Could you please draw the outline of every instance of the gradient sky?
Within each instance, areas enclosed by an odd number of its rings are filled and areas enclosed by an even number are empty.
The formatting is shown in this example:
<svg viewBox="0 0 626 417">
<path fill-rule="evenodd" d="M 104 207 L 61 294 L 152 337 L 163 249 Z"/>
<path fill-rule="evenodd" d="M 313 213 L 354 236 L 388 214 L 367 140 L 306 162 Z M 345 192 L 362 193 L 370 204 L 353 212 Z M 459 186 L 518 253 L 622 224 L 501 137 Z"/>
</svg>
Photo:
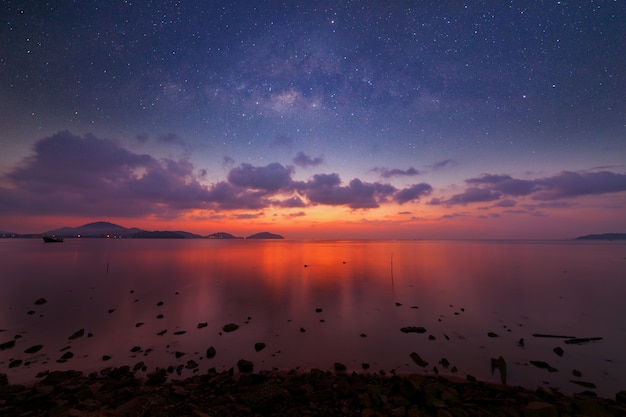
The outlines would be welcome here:
<svg viewBox="0 0 626 417">
<path fill-rule="evenodd" d="M 244 235 L 266 230 L 294 238 L 568 238 L 583 234 L 626 231 L 626 6 L 620 1 L 449 1 L 415 2 L 301 1 L 50 2 L 7 0 L 0 4 L 0 229 L 25 234 L 101 220 L 153 230 L 185 230 L 201 234 L 223 231 Z"/>
</svg>

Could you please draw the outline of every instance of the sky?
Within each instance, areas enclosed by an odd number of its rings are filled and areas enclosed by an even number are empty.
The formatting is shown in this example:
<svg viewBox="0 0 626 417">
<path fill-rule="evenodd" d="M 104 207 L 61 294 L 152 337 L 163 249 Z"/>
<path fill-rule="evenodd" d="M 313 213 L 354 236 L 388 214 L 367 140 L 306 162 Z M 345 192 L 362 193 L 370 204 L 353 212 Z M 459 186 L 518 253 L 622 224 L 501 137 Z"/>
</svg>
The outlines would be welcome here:
<svg viewBox="0 0 626 417">
<path fill-rule="evenodd" d="M 5 0 L 0 9 L 0 231 L 34 233 L 101 220 L 151 230 L 184 230 L 204 235 L 220 231 L 241 235 L 270 231 L 294 239 L 418 239 L 491 238 L 558 239 L 593 233 L 626 232 L 626 6 L 620 1 L 240 1 L 50 2 Z"/>
</svg>

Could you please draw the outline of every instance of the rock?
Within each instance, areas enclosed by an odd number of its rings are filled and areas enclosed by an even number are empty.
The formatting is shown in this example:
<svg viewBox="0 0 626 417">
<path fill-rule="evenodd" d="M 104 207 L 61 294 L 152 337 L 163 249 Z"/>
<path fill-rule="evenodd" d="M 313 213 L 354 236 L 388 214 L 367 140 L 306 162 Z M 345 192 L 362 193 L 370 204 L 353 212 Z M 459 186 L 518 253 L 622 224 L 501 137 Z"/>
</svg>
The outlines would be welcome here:
<svg viewBox="0 0 626 417">
<path fill-rule="evenodd" d="M 262 342 L 257 342 L 259 343 L 255 343 L 254 347 L 256 352 L 260 352 L 261 350 L 265 349 L 266 345 L 266 344 Z"/>
<path fill-rule="evenodd" d="M 78 377 L 82 376 L 82 372 L 70 370 L 68 371 L 53 371 L 47 374 L 45 378 L 42 380 L 42 384 L 47 385 L 57 385 Z"/>
<path fill-rule="evenodd" d="M 84 336 L 85 332 L 84 329 L 81 328 L 81 329 L 75 332 L 70 336 L 68 338 L 69 340 L 73 340 L 78 338 Z"/>
<path fill-rule="evenodd" d="M 167 374 L 165 369 L 159 368 L 154 371 L 150 373 L 149 373 L 145 376 L 148 378 L 147 383 L 149 385 L 158 385 L 163 383 L 166 382 L 167 378 Z"/>
<path fill-rule="evenodd" d="M 159 306 L 161 306 L 165 303 L 162 301 L 158 301 L 156 305 Z"/>
<path fill-rule="evenodd" d="M 210 359 L 216 356 L 216 351 L 215 347 L 212 346 L 208 348 L 206 352 L 206 358 Z"/>
<path fill-rule="evenodd" d="M 553 350 L 553 351 L 557 356 L 562 357 L 564 353 L 564 350 L 560 347 L 555 347 Z"/>
<path fill-rule="evenodd" d="M 518 346 L 523 347 L 525 345 L 524 338 L 520 338 L 518 342 Z"/>
<path fill-rule="evenodd" d="M 446 358 L 442 358 L 439 362 L 439 364 L 443 366 L 443 368 L 448 368 L 450 363 L 449 362 Z"/>
<path fill-rule="evenodd" d="M 501 356 L 497 359 L 491 359 L 491 372 L 493 376 L 493 374 L 495 369 L 498 369 L 499 372 L 502 385 L 506 385 L 507 375 L 507 368 L 506 363 L 502 356 Z"/>
<path fill-rule="evenodd" d="M 493 332 L 488 332 L 488 337 L 492 338 L 499 337 L 499 335 Z"/>
<path fill-rule="evenodd" d="M 43 348 L 43 345 L 34 345 L 24 350 L 24 353 L 33 354 L 37 352 Z"/>
<path fill-rule="evenodd" d="M 10 340 L 10 341 L 0 344 L 0 351 L 7 350 L 5 349 L 13 348 L 15 345 L 15 340 Z"/>
<path fill-rule="evenodd" d="M 74 354 L 70 351 L 66 351 L 61 357 L 62 360 L 66 360 L 70 359 L 74 357 Z"/>
<path fill-rule="evenodd" d="M 208 326 L 208 323 L 206 322 L 200 322 L 202 323 L 198 323 L 197 328 L 200 329 L 204 328 Z"/>
<path fill-rule="evenodd" d="M 185 355 L 185 353 L 184 352 L 176 351 L 175 353 L 175 357 L 178 359 Z"/>
<path fill-rule="evenodd" d="M 159 336 L 165 335 L 163 334 L 167 333 L 167 330 L 163 330 L 159 332 L 156 334 Z"/>
<path fill-rule="evenodd" d="M 239 327 L 238 325 L 233 323 L 230 323 L 223 326 L 223 331 L 226 332 L 232 332 L 238 329 Z"/>
<path fill-rule="evenodd" d="M 237 367 L 240 373 L 252 373 L 254 367 L 253 362 L 244 359 L 240 359 L 237 363 Z"/>
<path fill-rule="evenodd" d="M 578 370 L 574 369 L 572 372 L 573 375 L 577 377 L 581 377 L 582 376 L 582 372 Z"/>
<path fill-rule="evenodd" d="M 418 365 L 422 367 L 424 367 L 428 365 L 428 362 L 427 362 L 420 357 L 416 352 L 412 352 L 410 355 L 411 359 Z"/>
<path fill-rule="evenodd" d="M 420 327 L 414 326 L 410 326 L 408 327 L 404 327 L 400 329 L 401 332 L 406 333 L 425 333 L 426 331 L 427 330 L 423 327 L 419 326 Z"/>
<path fill-rule="evenodd" d="M 134 353 L 141 351 L 141 347 L 139 346 L 135 346 L 131 348 L 130 351 Z"/>
<path fill-rule="evenodd" d="M 302 333 L 306 332 L 306 329 L 301 327 L 300 330 L 301 334 Z"/>
<path fill-rule="evenodd" d="M 48 301 L 44 298 L 40 298 L 35 301 L 35 305 L 42 305 L 46 303 Z"/>
<path fill-rule="evenodd" d="M 186 331 L 176 331 L 172 334 L 177 335 L 182 335 L 186 333 Z"/>
<path fill-rule="evenodd" d="M 133 372 L 138 372 L 136 371 L 143 370 L 145 367 L 145 363 L 142 361 L 141 361 L 137 363 L 133 366 Z"/>
<path fill-rule="evenodd" d="M 616 393 L 616 402 L 621 405 L 626 405 L 626 390 L 623 390 Z M 0 384 L 1 385 L 2 385 L 1 381 Z"/>
<path fill-rule="evenodd" d="M 8 381 L 8 377 L 6 374 L 0 373 L 0 387 L 5 386 L 6 386 L 9 384 Z"/>
<path fill-rule="evenodd" d="M 581 344 L 590 342 L 594 341 L 598 341 L 604 339 L 601 337 L 593 337 L 589 338 L 573 338 L 565 341 L 566 344 Z"/>
<path fill-rule="evenodd" d="M 550 372 L 557 372 L 558 370 L 547 363 L 543 361 L 537 361 L 531 360 L 530 363 L 535 366 L 541 369 L 545 369 L 549 371 Z"/>
<path fill-rule="evenodd" d="M 144 324 L 143 322 L 139 322 L 135 324 L 135 327 L 138 328 L 144 325 Z"/>
<path fill-rule="evenodd" d="M 10 368 L 14 368 L 19 366 L 24 362 L 20 359 L 10 360 L 8 367 Z"/>
<path fill-rule="evenodd" d="M 343 364 L 338 362 L 335 362 L 334 365 L 334 370 L 337 372 L 345 372 L 347 369 L 346 365 Z"/>
<path fill-rule="evenodd" d="M 320 313 L 324 310 L 321 308 L 316 308 L 315 311 L 316 313 Z"/>
<path fill-rule="evenodd" d="M 523 410 L 523 417 L 558 417 L 559 415 L 558 409 L 555 405 L 545 402 L 534 401 L 529 403 Z"/>
<path fill-rule="evenodd" d="M 103 355 L 102 357 L 102 361 L 107 361 L 111 359 L 111 356 L 107 355 Z"/>
<path fill-rule="evenodd" d="M 185 366 L 186 369 L 194 369 L 198 367 L 199 365 L 198 363 L 193 360 L 188 360 Z"/>
<path fill-rule="evenodd" d="M 595 389 L 596 387 L 596 385 L 594 383 L 586 381 L 576 380 L 570 380 L 571 383 L 587 388 L 591 389 Z"/>
</svg>

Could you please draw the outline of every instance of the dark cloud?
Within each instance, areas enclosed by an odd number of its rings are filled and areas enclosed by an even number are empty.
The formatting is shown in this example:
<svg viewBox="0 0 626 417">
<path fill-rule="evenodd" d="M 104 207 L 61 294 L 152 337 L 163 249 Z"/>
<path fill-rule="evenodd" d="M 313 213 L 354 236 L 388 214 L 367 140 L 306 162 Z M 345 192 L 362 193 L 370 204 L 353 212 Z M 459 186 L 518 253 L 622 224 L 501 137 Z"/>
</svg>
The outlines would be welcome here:
<svg viewBox="0 0 626 417">
<path fill-rule="evenodd" d="M 380 177 L 385 178 L 389 178 L 397 176 L 415 176 L 421 174 L 418 170 L 413 167 L 409 167 L 408 169 L 404 170 L 395 168 L 391 169 L 384 167 L 377 167 L 370 170 L 377 173 Z"/>
<path fill-rule="evenodd" d="M 37 142 L 34 148 L 34 155 L 24 159 L 20 165 L 5 175 L 12 187 L 0 189 L 0 198 L 3 202 L 1 210 L 5 212 L 116 216 L 153 214 L 167 216 L 167 211 L 191 207 L 200 207 L 209 200 L 208 190 L 200 184 L 191 163 L 185 159 L 175 160 L 169 159 L 157 160 L 148 155 L 136 154 L 118 146 L 115 142 L 90 135 L 79 136 L 63 131 Z"/>
<path fill-rule="evenodd" d="M 394 197 L 394 200 L 400 204 L 403 204 L 410 201 L 417 200 L 424 196 L 430 195 L 433 189 L 429 184 L 425 183 L 419 183 L 403 189 L 397 192 Z"/>
<path fill-rule="evenodd" d="M 517 205 L 517 203 L 515 200 L 509 199 L 504 199 L 493 204 L 493 207 L 513 207 Z"/>
<path fill-rule="evenodd" d="M 317 174 L 309 181 L 300 185 L 300 189 L 312 203 L 316 204 L 335 205 L 346 205 L 351 208 L 357 209 L 376 208 L 396 191 L 395 187 L 388 184 L 372 183 L 363 182 L 358 179 L 354 179 L 346 186 L 341 186 L 341 181 L 338 174 L 334 173 L 332 174 Z"/>
<path fill-rule="evenodd" d="M 322 157 L 317 157 L 313 158 L 309 156 L 302 152 L 298 152 L 296 156 L 294 157 L 293 162 L 296 165 L 304 168 L 313 167 L 317 166 L 323 163 L 324 161 Z"/>
<path fill-rule="evenodd" d="M 272 205 L 280 207 L 291 208 L 302 207 L 306 207 L 306 205 L 304 201 L 300 198 L 296 196 L 280 201 L 274 201 L 273 200 Z"/>
<path fill-rule="evenodd" d="M 484 185 L 491 189 L 502 193 L 502 194 L 514 196 L 522 196 L 530 194 L 537 189 L 537 183 L 533 181 L 515 179 L 508 175 L 494 175 L 486 174 L 479 177 L 466 180 L 467 183 L 471 185 Z"/>
<path fill-rule="evenodd" d="M 498 192 L 492 190 L 481 188 L 477 188 L 473 187 L 466 190 L 462 193 L 454 195 L 444 203 L 448 205 L 475 203 L 478 202 L 487 202 L 496 200 L 500 198 L 501 194 Z"/>
<path fill-rule="evenodd" d="M 282 189 L 286 190 L 290 187 L 292 180 L 291 176 L 294 171 L 292 167 L 285 167 L 278 163 L 272 163 L 264 167 L 255 167 L 249 164 L 244 163 L 238 167 L 231 170 L 228 175 L 228 181 L 232 184 L 242 187 L 268 191 L 269 192 L 275 192 Z"/>
<path fill-rule="evenodd" d="M 626 191 L 626 174 L 619 174 L 608 171 L 579 173 L 577 172 L 564 171 L 554 176 L 537 180 L 540 189 L 532 198 L 539 200 L 550 200 L 575 197 L 587 195 L 594 195 Z"/>
</svg>

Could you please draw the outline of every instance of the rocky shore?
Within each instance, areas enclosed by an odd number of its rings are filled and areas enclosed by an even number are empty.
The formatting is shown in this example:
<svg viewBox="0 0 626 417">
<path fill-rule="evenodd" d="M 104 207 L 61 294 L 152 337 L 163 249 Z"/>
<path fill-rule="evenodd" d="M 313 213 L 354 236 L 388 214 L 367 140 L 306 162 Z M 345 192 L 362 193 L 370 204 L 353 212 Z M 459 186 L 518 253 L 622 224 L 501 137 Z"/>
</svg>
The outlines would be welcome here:
<svg viewBox="0 0 626 417">
<path fill-rule="evenodd" d="M 626 391 L 619 392 L 614 399 L 599 398 L 591 391 L 570 396 L 541 388 L 534 391 L 501 385 L 488 384 L 474 380 L 452 380 L 437 376 L 413 375 L 352 374 L 341 371 L 340 363 L 335 365 L 336 372 L 314 369 L 310 371 L 269 371 L 253 372 L 253 363 L 241 360 L 238 364 L 239 372 L 234 370 L 218 372 L 213 369 L 182 380 L 170 380 L 166 369 L 158 369 L 139 377 L 129 367 L 111 368 L 87 375 L 77 371 L 53 371 L 41 376 L 40 382 L 28 386 L 9 384 L 6 375 L 0 373 L 0 415 L 5 417 L 24 416 L 161 417 L 186 416 L 204 417 L 225 416 L 348 416 L 371 417 L 377 416 L 438 417 L 492 416 L 547 417 L 575 416 L 580 417 L 626 416 Z"/>
</svg>

